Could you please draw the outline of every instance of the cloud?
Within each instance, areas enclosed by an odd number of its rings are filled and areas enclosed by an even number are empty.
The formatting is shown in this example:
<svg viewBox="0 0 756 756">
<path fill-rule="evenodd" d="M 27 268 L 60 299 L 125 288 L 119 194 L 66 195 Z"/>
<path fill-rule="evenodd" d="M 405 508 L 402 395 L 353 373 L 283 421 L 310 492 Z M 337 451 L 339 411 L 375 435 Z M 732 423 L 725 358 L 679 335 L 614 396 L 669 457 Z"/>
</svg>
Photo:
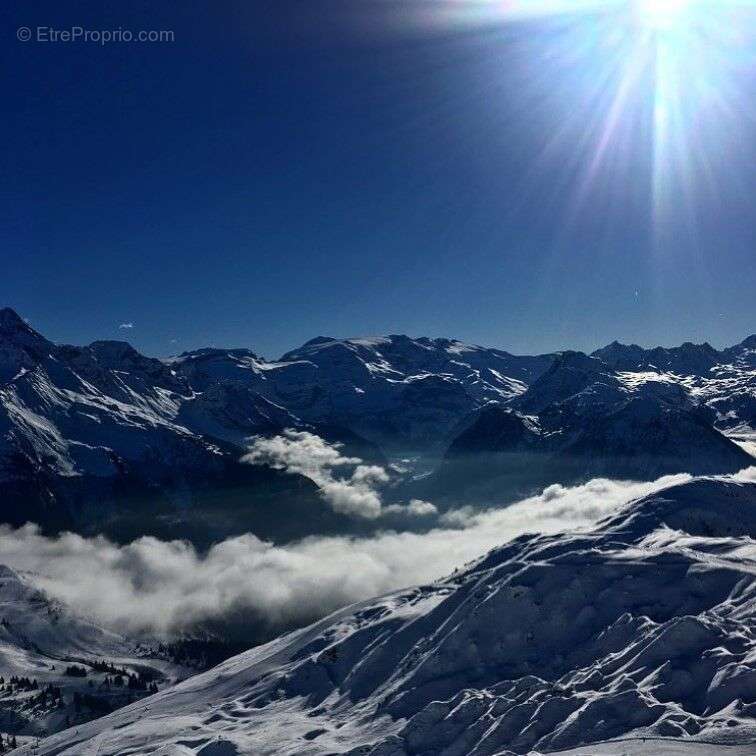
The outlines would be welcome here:
<svg viewBox="0 0 756 756">
<path fill-rule="evenodd" d="M 437 527 L 426 533 L 386 532 L 370 537 L 312 537 L 287 545 L 271 545 L 250 534 L 226 540 L 202 555 L 185 542 L 164 542 L 147 536 L 122 547 L 101 537 L 86 538 L 68 533 L 56 538 L 44 537 L 33 524 L 17 529 L 0 526 L 0 563 L 35 573 L 38 585 L 79 612 L 127 633 L 188 631 L 199 626 L 236 630 L 235 638 L 251 642 L 317 619 L 342 606 L 406 586 L 432 581 L 518 535 L 535 532 L 552 533 L 587 526 L 631 500 L 691 478 L 681 475 L 646 484 L 598 480 L 572 488 L 558 487 L 501 510 L 478 512 L 465 508 L 443 518 L 456 529 Z M 332 461 L 340 459 L 316 444 L 316 451 Z M 414 510 L 428 509 L 427 503 L 414 502 Z"/>
<path fill-rule="evenodd" d="M 756 483 L 756 466 L 752 466 L 741 471 L 733 476 L 734 480 L 741 482 L 752 483 Z"/>
<path fill-rule="evenodd" d="M 438 511 L 435 505 L 426 501 L 418 499 L 412 499 L 408 505 L 402 505 L 396 504 L 385 507 L 383 512 L 414 517 L 424 517 L 437 515 Z"/>
<path fill-rule="evenodd" d="M 475 516 L 480 511 L 473 507 L 469 505 L 446 512 L 441 516 L 440 521 L 444 526 L 455 528 L 464 528 Z"/>
<path fill-rule="evenodd" d="M 126 322 L 119 324 L 118 328 L 121 330 L 129 330 L 134 328 L 134 324 L 131 322 Z"/>
<path fill-rule="evenodd" d="M 411 510 L 411 503 L 407 508 L 397 505 L 384 509 L 378 488 L 389 482 L 390 476 L 383 467 L 363 464 L 362 458 L 343 456 L 341 444 L 330 444 L 315 434 L 290 429 L 275 437 L 258 437 L 253 440 L 247 454 L 242 457 L 242 462 L 255 465 L 262 465 L 308 477 L 319 487 L 322 498 L 334 511 L 351 516 L 375 520 L 388 511 Z M 337 478 L 337 470 L 343 472 Z"/>
</svg>

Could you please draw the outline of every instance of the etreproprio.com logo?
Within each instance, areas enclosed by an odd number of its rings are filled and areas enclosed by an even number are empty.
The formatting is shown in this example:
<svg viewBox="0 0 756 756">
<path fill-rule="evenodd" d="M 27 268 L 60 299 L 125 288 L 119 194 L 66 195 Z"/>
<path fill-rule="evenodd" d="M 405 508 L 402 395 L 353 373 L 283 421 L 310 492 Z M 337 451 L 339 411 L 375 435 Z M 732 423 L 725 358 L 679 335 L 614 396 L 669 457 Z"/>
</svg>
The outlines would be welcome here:
<svg viewBox="0 0 756 756">
<path fill-rule="evenodd" d="M 146 30 L 134 31 L 120 27 L 116 29 L 90 29 L 78 26 L 62 29 L 46 26 L 38 26 L 33 28 L 22 26 L 17 29 L 16 38 L 22 42 L 59 43 L 84 43 L 104 45 L 115 43 L 170 43 L 175 41 L 175 34 L 173 30 Z"/>
</svg>

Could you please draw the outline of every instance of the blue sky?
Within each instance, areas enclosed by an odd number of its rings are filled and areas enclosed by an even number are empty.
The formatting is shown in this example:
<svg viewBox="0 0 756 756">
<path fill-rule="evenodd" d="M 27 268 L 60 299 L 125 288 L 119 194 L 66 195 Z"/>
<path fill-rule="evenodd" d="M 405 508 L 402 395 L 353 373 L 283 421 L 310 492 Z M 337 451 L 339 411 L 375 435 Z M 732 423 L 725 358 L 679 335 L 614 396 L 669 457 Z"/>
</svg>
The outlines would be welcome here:
<svg viewBox="0 0 756 756">
<path fill-rule="evenodd" d="M 411 24 L 390 4 L 328 0 L 189 3 L 12 3 L 2 9 L 3 155 L 0 213 L 3 256 L 0 302 L 14 307 L 51 339 L 76 343 L 124 337 L 149 354 L 164 355 L 203 345 L 246 346 L 272 357 L 315 336 L 390 333 L 454 337 L 519 352 L 541 352 L 569 346 L 589 350 L 615 339 L 650 345 L 709 340 L 716 345 L 733 344 L 756 330 L 756 207 L 749 182 L 756 154 L 756 120 L 744 114 L 720 129 L 714 115 L 694 122 L 696 145 L 705 145 L 710 172 L 687 193 L 675 186 L 661 232 L 654 222 L 650 99 L 635 97 L 596 177 L 586 184 L 583 171 L 597 148 L 587 93 L 610 62 L 586 34 L 546 21 L 475 26 Z M 108 44 L 17 42 L 16 28 L 21 27 L 172 29 L 173 44 Z M 727 86 L 753 91 L 753 74 L 740 74 Z M 638 92 L 653 86 L 653 74 L 644 72 Z"/>
</svg>

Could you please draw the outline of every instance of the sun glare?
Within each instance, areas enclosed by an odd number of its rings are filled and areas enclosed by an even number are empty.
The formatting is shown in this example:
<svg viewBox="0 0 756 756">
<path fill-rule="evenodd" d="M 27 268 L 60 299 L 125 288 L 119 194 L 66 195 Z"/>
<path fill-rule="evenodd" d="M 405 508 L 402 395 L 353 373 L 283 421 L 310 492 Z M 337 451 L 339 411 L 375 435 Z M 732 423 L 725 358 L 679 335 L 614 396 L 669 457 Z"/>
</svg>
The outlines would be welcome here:
<svg viewBox="0 0 756 756">
<path fill-rule="evenodd" d="M 661 232 L 673 228 L 676 217 L 694 224 L 696 199 L 704 193 L 719 196 L 717 181 L 731 182 L 742 166 L 743 130 L 756 121 L 756 110 L 749 91 L 756 69 L 756 0 L 446 0 L 436 3 L 417 0 L 427 19 L 434 16 L 446 23 L 503 25 L 529 40 L 534 52 L 530 68 L 523 69 L 533 80 L 534 92 L 546 82 L 549 89 L 562 93 L 569 104 L 555 133 L 549 136 L 541 157 L 544 163 L 563 146 L 575 152 L 574 215 L 586 208 L 594 189 L 611 180 L 622 186 L 639 175 L 639 170 L 649 170 L 649 195 L 655 228 Z"/>
<path fill-rule="evenodd" d="M 637 15 L 642 26 L 655 32 L 663 32 L 672 31 L 680 25 L 685 19 L 686 12 L 689 10 L 690 0 L 637 0 Z"/>
</svg>

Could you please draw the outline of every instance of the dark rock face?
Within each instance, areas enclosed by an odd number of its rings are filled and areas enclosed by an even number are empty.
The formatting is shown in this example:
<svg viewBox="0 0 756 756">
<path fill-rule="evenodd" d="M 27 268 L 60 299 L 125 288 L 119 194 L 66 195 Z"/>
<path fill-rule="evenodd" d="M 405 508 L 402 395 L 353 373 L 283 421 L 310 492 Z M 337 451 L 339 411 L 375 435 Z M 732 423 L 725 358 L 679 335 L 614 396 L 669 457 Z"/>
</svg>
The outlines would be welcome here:
<svg viewBox="0 0 756 756">
<path fill-rule="evenodd" d="M 458 458 L 483 453 L 500 453 L 522 451 L 536 447 L 540 442 L 540 436 L 536 430 L 530 426 L 524 417 L 510 409 L 495 405 L 489 405 L 480 410 L 471 425 L 454 439 L 447 452 L 447 458 Z"/>
<path fill-rule="evenodd" d="M 659 347 L 647 350 L 635 345 L 626 345 L 615 342 L 594 352 L 592 356 L 601 360 L 613 369 L 631 372 L 649 370 L 672 372 L 682 375 L 707 375 L 713 367 L 722 362 L 722 354 L 707 343 L 699 345 L 687 342 L 679 347 L 667 348 Z"/>
</svg>

